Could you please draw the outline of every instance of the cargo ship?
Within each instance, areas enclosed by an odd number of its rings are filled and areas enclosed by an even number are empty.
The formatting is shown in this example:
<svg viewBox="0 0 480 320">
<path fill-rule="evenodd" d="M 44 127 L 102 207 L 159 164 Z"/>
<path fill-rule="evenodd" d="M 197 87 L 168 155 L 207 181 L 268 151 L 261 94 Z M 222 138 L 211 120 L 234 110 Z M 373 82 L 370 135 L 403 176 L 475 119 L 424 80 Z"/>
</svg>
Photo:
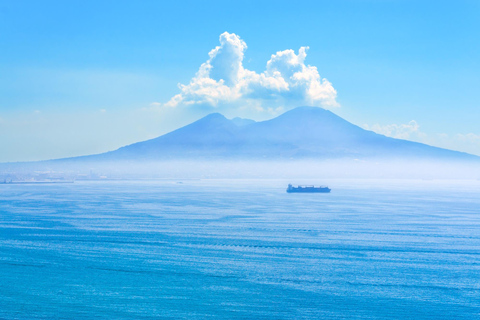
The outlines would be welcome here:
<svg viewBox="0 0 480 320">
<path fill-rule="evenodd" d="M 316 187 L 312 185 L 310 186 L 305 186 L 299 185 L 295 187 L 290 184 L 289 184 L 286 191 L 288 193 L 328 193 L 332 190 L 326 186 L 322 186 Z"/>
</svg>

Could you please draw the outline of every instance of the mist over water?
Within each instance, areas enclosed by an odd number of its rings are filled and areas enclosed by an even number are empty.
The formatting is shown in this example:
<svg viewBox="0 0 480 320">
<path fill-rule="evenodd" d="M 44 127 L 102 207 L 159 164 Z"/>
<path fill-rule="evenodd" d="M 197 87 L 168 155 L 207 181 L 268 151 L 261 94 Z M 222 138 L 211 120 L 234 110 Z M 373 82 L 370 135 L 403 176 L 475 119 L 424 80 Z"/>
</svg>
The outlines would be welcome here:
<svg viewBox="0 0 480 320">
<path fill-rule="evenodd" d="M 474 319 L 480 314 L 480 180 L 384 180 L 309 179 L 299 176 L 295 178 L 269 180 L 229 179 L 184 179 L 148 181 L 77 181 L 73 184 L 29 185 L 0 185 L 0 272 L 2 276 L 0 295 L 0 318 L 31 319 L 113 318 L 118 319 L 226 318 L 249 319 L 346 319 Z M 328 184 L 332 189 L 331 194 L 286 194 L 286 184 Z"/>
<path fill-rule="evenodd" d="M 364 159 L 296 160 L 285 161 L 265 160 L 229 160 L 201 159 L 195 160 L 132 161 L 79 161 L 75 159 L 25 163 L 8 163 L 0 164 L 0 180 L 45 179 L 51 177 L 73 180 L 124 179 L 208 179 L 230 178 L 241 179 L 288 179 L 292 178 L 315 179 L 457 179 L 480 180 L 480 161 L 442 161 L 410 159 Z"/>
</svg>

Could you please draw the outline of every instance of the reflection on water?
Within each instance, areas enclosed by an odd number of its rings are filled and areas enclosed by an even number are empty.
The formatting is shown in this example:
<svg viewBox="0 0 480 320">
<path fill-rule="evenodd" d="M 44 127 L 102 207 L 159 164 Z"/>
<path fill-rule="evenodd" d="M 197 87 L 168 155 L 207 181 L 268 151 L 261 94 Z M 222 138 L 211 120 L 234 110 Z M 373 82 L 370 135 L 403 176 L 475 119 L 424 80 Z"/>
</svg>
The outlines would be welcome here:
<svg viewBox="0 0 480 320">
<path fill-rule="evenodd" d="M 384 319 L 399 318 L 424 319 L 470 319 L 480 316 L 480 182 L 398 181 L 328 181 L 332 194 L 286 194 L 285 189 L 289 181 L 269 180 L 187 180 L 183 181 L 161 181 L 83 182 L 66 185 L 2 185 L 0 189 L 0 272 L 2 276 L 0 292 L 0 318 L 28 319 L 37 318 L 109 318 L 122 319 L 177 318 L 302 319 L 335 318 Z"/>
</svg>

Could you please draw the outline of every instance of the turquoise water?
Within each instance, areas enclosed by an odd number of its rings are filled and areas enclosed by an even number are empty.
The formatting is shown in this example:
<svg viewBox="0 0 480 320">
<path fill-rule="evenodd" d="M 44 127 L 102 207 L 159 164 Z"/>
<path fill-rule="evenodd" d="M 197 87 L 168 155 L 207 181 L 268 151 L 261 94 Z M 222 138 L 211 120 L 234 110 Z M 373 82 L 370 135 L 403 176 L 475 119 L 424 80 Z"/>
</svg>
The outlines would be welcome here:
<svg viewBox="0 0 480 320">
<path fill-rule="evenodd" d="M 286 194 L 285 189 L 288 182 L 298 183 L 302 181 L 193 180 L 189 181 L 113 182 L 78 182 L 66 185 L 0 185 L 0 318 L 12 319 L 370 319 L 480 319 L 480 181 L 328 181 L 332 194 Z"/>
</svg>

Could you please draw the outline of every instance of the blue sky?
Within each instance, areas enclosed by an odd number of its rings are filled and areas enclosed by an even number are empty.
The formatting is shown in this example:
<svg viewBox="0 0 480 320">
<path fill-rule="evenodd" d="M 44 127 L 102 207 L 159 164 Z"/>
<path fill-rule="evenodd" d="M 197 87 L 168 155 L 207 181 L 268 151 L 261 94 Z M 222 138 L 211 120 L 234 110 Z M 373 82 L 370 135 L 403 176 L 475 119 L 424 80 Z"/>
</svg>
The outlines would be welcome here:
<svg viewBox="0 0 480 320">
<path fill-rule="evenodd" d="M 355 124 L 380 133 L 480 155 L 480 41 L 480 1 L 308 1 L 297 4 L 288 1 L 244 1 L 240 2 L 210 1 L 43 1 L 1 0 L 0 9 L 0 161 L 36 160 L 103 152 L 163 134 L 211 112 L 219 111 L 231 117 L 238 115 L 260 120 L 272 117 L 298 104 L 312 104 L 325 107 Z M 223 62 L 237 55 L 209 57 L 209 52 L 221 45 L 219 38 L 226 31 L 247 46 L 241 48 L 241 67 L 252 74 L 246 77 L 249 83 L 212 104 L 198 94 L 198 79 L 210 79 L 230 72 Z M 286 67 L 302 68 L 301 75 L 316 76 L 310 67 L 316 67 L 321 80 L 305 80 L 302 85 L 319 85 L 315 94 L 301 95 L 305 87 L 299 86 L 298 92 L 272 93 L 274 84 L 275 72 Z M 182 102 L 173 108 L 165 106 L 175 95 L 182 95 Z M 208 62 L 213 71 L 199 78 L 200 66 Z M 275 55 L 278 66 L 269 71 L 266 64 Z M 284 64 L 288 57 L 298 60 L 295 66 Z M 302 61 L 299 48 L 309 46 Z M 287 83 L 292 88 L 299 83 Z M 183 92 L 177 84 L 185 85 Z"/>
</svg>

